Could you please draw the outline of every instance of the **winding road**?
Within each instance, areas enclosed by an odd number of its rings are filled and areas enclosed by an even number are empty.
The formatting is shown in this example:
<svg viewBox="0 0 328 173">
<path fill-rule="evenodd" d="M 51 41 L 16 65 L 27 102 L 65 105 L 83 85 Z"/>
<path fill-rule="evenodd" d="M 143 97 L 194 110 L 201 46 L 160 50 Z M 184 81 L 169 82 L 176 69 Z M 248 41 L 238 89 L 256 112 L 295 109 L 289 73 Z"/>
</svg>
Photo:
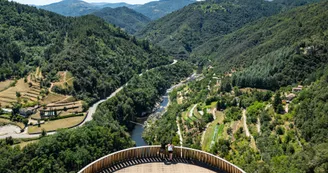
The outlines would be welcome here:
<svg viewBox="0 0 328 173">
<path fill-rule="evenodd" d="M 100 104 L 113 97 L 118 93 L 126 86 L 128 85 L 128 81 L 127 83 L 123 85 L 119 88 L 114 91 L 110 96 L 105 99 L 99 101 L 94 104 L 90 107 L 88 111 L 87 116 L 81 124 L 74 128 L 80 127 L 84 125 L 86 123 L 93 120 L 93 116 L 96 111 L 97 108 Z M 12 133 L 8 132 L 2 135 L 0 131 L 0 139 L 4 139 L 11 136 L 13 138 L 37 138 L 41 135 L 39 134 L 28 134 L 28 128 L 25 128 L 25 131 L 21 133 L 18 133 L 13 131 Z M 164 65 L 166 66 L 173 65 L 177 63 L 179 61 L 174 59 L 172 63 L 168 65 Z M 57 133 L 55 132 L 47 132 L 47 135 L 51 135 Z M 159 67 L 155 67 L 151 69 L 155 69 Z M 143 73 L 142 73 L 138 75 L 141 76 L 142 76 Z M 8 125 L 9 128 L 12 125 Z M 3 128 L 5 127 L 7 126 L 3 126 Z"/>
</svg>

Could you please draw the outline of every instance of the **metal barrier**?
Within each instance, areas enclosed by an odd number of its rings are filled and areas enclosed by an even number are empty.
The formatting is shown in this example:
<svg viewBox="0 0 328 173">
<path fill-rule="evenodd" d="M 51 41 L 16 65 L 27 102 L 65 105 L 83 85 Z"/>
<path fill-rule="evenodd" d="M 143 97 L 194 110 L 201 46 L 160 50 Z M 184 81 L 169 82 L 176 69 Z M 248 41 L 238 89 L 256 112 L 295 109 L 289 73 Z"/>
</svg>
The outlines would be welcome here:
<svg viewBox="0 0 328 173">
<path fill-rule="evenodd" d="M 142 147 L 138 147 L 130 148 L 113 153 L 103 157 L 91 163 L 78 172 L 81 173 L 95 173 L 99 172 L 116 164 L 138 159 L 149 158 L 160 157 L 159 151 L 161 146 L 144 146 Z M 246 172 L 239 168 L 235 165 L 219 157 L 209 153 L 202 151 L 185 147 L 181 147 L 175 146 L 174 149 L 174 157 L 184 159 L 190 159 L 198 161 L 220 169 L 228 173 L 244 173 Z"/>
</svg>

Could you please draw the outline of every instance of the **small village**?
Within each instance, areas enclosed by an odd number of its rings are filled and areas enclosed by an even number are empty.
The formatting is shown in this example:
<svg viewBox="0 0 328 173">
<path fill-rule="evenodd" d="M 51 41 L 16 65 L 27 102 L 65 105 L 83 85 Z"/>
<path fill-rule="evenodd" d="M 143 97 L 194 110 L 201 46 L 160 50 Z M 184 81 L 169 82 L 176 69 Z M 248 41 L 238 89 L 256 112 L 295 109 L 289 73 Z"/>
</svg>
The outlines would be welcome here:
<svg viewBox="0 0 328 173">
<path fill-rule="evenodd" d="M 74 78 L 72 76 L 69 72 L 58 72 L 57 77 L 59 79 L 48 87 L 42 86 L 45 79 L 39 67 L 35 72 L 30 73 L 26 78 L 18 79 L 2 82 L 0 84 L 0 123 L 3 125 L 10 125 L 19 127 L 21 133 L 36 134 L 43 132 L 41 131 L 50 132 L 63 128 L 71 128 L 76 126 L 83 122 L 83 121 L 86 116 L 86 107 L 83 107 L 83 101 L 75 99 L 73 96 L 55 93 L 53 90 L 60 89 L 64 89 L 70 87 L 72 87 Z M 5 134 L 0 134 L 1 135 L 7 135 Z"/>
</svg>

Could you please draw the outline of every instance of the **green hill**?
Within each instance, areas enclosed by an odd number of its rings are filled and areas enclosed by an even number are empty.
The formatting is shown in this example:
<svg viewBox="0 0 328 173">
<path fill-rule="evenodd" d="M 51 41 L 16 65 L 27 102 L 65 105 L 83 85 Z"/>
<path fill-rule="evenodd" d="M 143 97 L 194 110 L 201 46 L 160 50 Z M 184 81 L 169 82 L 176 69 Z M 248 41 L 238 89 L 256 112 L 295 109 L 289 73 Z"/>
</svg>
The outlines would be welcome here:
<svg viewBox="0 0 328 173">
<path fill-rule="evenodd" d="M 273 89 L 283 86 L 300 82 L 308 83 L 314 80 L 315 74 L 311 74 L 317 70 L 325 66 L 328 62 L 326 57 L 327 53 L 328 39 L 328 24 L 324 21 L 328 16 L 327 10 L 328 6 L 327 0 L 322 3 L 300 7 L 290 11 L 254 22 L 234 32 L 223 37 L 216 37 L 210 40 L 206 43 L 198 48 L 193 56 L 196 60 L 202 57 L 205 59 L 209 58 L 217 62 L 220 70 L 227 71 L 234 69 L 241 72 L 235 73 L 233 80 L 234 84 L 243 87 L 248 86 L 253 87 Z"/>
<path fill-rule="evenodd" d="M 241 27 L 247 23 L 255 20 L 264 16 L 269 16 L 278 13 L 280 9 L 278 6 L 270 2 L 254 0 L 246 0 L 242 1 L 232 0 L 223 0 L 221 1 L 209 1 L 194 3 L 182 9 L 172 13 L 160 19 L 150 23 L 146 28 L 136 34 L 138 37 L 142 37 L 147 39 L 153 43 L 161 46 L 165 49 L 178 56 L 184 57 L 189 55 L 194 49 L 214 36 L 224 35 L 233 31 Z"/>
<path fill-rule="evenodd" d="M 199 46 L 205 43 L 210 39 L 214 37 L 220 37 L 238 29 L 248 23 L 256 20 L 260 18 L 270 16 L 291 8 L 292 7 L 302 5 L 317 0 L 301 0 L 295 1 L 283 0 L 268 2 L 270 1 L 258 0 L 245 0 L 241 1 L 235 0 L 212 0 L 210 1 L 198 2 L 185 7 L 160 19 L 150 23 L 147 27 L 136 34 L 139 37 L 148 39 L 149 41 L 162 47 L 178 57 L 187 57 Z"/>
<path fill-rule="evenodd" d="M 0 37 L 1 43 L 0 50 L 0 80 L 4 80 L 13 77 L 23 77 L 36 67 L 40 66 L 46 77 L 46 80 L 42 82 L 42 86 L 50 86 L 50 81 L 55 80 L 57 71 L 71 71 L 76 79 L 73 83 L 74 87 L 65 92 L 76 96 L 87 101 L 91 102 L 102 97 L 106 97 L 134 75 L 140 73 L 143 69 L 147 69 L 170 62 L 169 58 L 160 50 L 150 45 L 145 41 L 139 41 L 125 33 L 120 28 L 116 28 L 97 17 L 93 16 L 85 16 L 77 18 L 66 17 L 32 7 L 22 5 L 6 1 L 0 1 Z"/>
<path fill-rule="evenodd" d="M 107 7 L 92 13 L 93 14 L 103 19 L 107 22 L 115 25 L 120 27 L 130 34 L 134 34 L 137 31 L 146 26 L 146 24 L 150 22 L 150 19 L 142 14 L 130 9 L 126 7 L 111 8 Z"/>
</svg>

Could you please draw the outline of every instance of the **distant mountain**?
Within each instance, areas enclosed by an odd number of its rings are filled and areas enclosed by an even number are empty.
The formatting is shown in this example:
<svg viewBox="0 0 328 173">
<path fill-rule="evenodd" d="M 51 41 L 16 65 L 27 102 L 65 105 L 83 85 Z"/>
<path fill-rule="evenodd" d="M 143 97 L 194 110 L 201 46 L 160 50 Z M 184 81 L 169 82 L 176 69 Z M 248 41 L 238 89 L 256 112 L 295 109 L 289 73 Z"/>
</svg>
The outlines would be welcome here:
<svg viewBox="0 0 328 173">
<path fill-rule="evenodd" d="M 147 39 L 151 42 L 163 47 L 177 57 L 187 57 L 197 49 L 201 45 L 207 42 L 214 37 L 219 38 L 238 29 L 251 22 L 263 17 L 267 17 L 288 9 L 292 7 L 306 4 L 318 0 L 276 0 L 271 2 L 263 0 L 213 0 L 194 3 L 165 16 L 158 20 L 154 21 L 149 24 L 135 35 Z M 217 48 L 209 44 L 205 48 L 209 52 Z"/>
<path fill-rule="evenodd" d="M 39 8 L 54 12 L 62 15 L 69 16 L 79 16 L 89 14 L 94 12 L 100 8 L 96 6 L 89 3 L 85 2 L 81 0 L 64 0 L 59 2 L 43 6 L 39 6 Z"/>
<path fill-rule="evenodd" d="M 59 2 L 43 6 L 38 7 L 40 8 L 60 14 L 67 16 L 79 16 L 89 14 L 99 10 L 103 8 L 110 7 L 110 8 L 127 7 L 132 9 L 148 17 L 153 20 L 164 16 L 172 12 L 182 8 L 187 5 L 195 2 L 198 0 L 163 0 L 150 2 L 143 5 L 135 5 L 124 3 L 88 3 L 81 0 L 64 0 Z"/>
<path fill-rule="evenodd" d="M 158 19 L 172 12 L 180 9 L 188 5 L 197 1 L 198 0 L 158 0 L 160 1 L 156 1 L 150 2 L 140 6 L 130 7 L 139 12 L 143 14 L 153 20 Z"/>
<path fill-rule="evenodd" d="M 108 3 L 105 2 L 101 3 L 89 3 L 99 8 L 104 8 L 108 7 L 113 8 L 123 7 L 127 7 L 132 9 L 138 6 L 139 6 L 141 5 L 137 5 L 125 3 L 124 2 L 120 3 Z"/>
<path fill-rule="evenodd" d="M 146 26 L 150 21 L 150 19 L 142 14 L 135 11 L 126 7 L 112 8 L 107 7 L 93 13 L 91 13 L 103 19 L 106 21 L 110 23 L 118 26 L 122 28 L 127 32 L 131 34 L 133 34 L 137 31 Z"/>
<path fill-rule="evenodd" d="M 129 33 L 132 34 L 146 26 L 150 21 L 150 19 L 142 14 L 126 7 L 136 7 L 139 5 L 132 5 L 125 3 L 88 3 L 81 0 L 64 0 L 57 3 L 49 4 L 50 5 L 40 6 L 39 8 L 54 12 L 62 15 L 69 16 L 80 16 L 90 14 L 92 14 L 104 19 L 106 21 L 122 28 Z"/>
</svg>

